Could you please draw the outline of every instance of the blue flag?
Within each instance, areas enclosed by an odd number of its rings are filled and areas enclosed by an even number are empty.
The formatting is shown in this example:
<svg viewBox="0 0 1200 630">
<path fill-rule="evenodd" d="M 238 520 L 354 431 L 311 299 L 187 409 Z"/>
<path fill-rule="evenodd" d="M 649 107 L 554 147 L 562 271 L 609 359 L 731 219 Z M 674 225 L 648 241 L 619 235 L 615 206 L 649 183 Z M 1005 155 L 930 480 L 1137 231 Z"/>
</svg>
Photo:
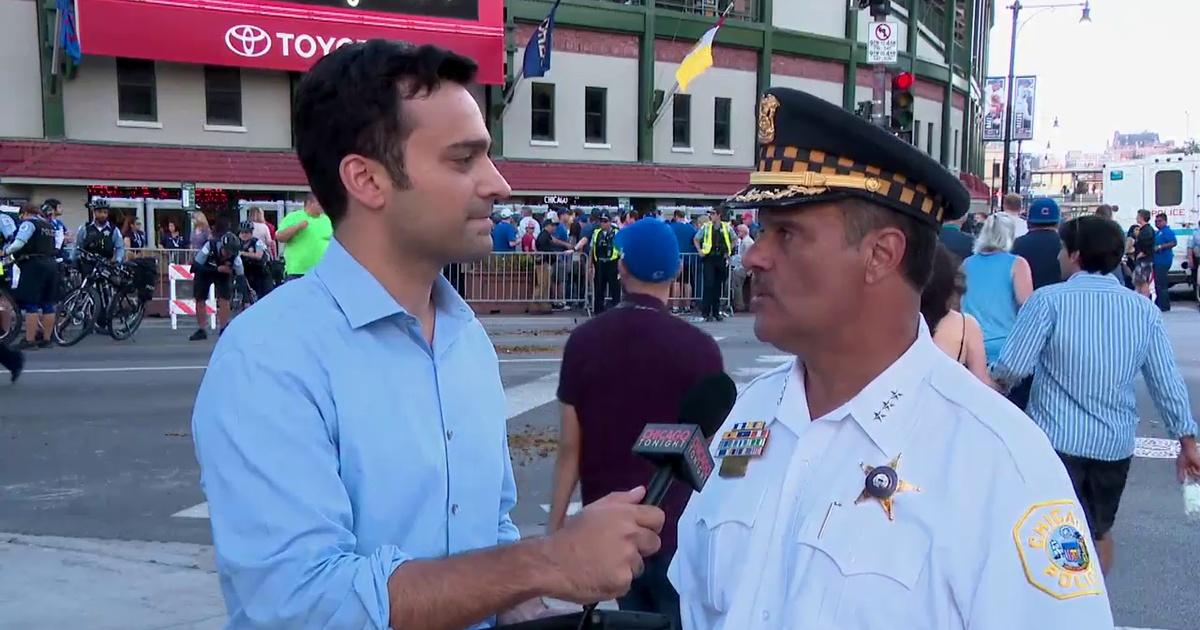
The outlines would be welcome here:
<svg viewBox="0 0 1200 630">
<path fill-rule="evenodd" d="M 552 41 L 555 13 L 561 0 L 557 0 L 546 17 L 535 30 L 528 41 L 524 51 L 523 70 L 522 74 L 526 77 L 543 77 L 550 70 L 551 64 Z"/>
<path fill-rule="evenodd" d="M 80 65 L 82 54 L 76 26 L 75 6 L 73 0 L 57 0 L 57 7 L 61 22 L 61 39 L 60 44 L 63 50 L 71 59 L 75 65 Z"/>
</svg>

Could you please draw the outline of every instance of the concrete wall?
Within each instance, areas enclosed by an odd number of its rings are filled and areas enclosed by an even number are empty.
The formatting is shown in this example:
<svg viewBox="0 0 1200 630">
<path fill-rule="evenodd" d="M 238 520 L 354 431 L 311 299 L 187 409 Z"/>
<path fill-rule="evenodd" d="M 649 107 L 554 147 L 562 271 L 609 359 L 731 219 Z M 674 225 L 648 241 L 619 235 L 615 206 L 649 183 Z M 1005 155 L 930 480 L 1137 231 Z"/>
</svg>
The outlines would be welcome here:
<svg viewBox="0 0 1200 630">
<path fill-rule="evenodd" d="M 287 148 L 291 146 L 290 81 L 285 72 L 242 69 L 242 97 L 243 131 L 219 131 L 206 127 L 206 109 L 203 66 L 160 62 L 156 63 L 157 103 L 158 122 L 153 124 L 139 123 L 129 124 L 118 120 L 116 62 L 112 57 L 85 57 L 76 79 L 65 83 L 64 99 L 67 137 L 71 139 L 201 146 L 224 146 L 258 148 Z"/>
<path fill-rule="evenodd" d="M 923 151 L 928 151 L 929 155 L 935 159 L 940 159 L 941 151 L 941 131 L 942 109 L 941 103 L 918 96 L 915 100 L 914 113 L 914 122 L 920 124 L 919 148 Z M 932 146 L 929 146 L 929 126 L 932 122 Z"/>
<path fill-rule="evenodd" d="M 837 0 L 771 0 L 773 4 L 773 22 L 775 27 L 841 38 L 844 37 L 846 25 L 846 15 L 848 3 Z"/>
<path fill-rule="evenodd" d="M 552 71 L 545 77 L 523 80 L 504 116 L 504 153 L 507 158 L 590 161 L 636 161 L 638 135 L 637 120 L 638 60 L 634 59 L 562 52 L 556 51 L 553 56 Z M 555 84 L 555 140 L 551 142 L 531 140 L 531 87 L 534 82 Z M 606 145 L 585 145 L 584 108 L 585 88 L 590 87 L 607 87 L 606 122 L 607 140 Z M 516 52 L 516 60 L 523 59 L 523 47 Z"/>
<path fill-rule="evenodd" d="M 951 108 L 950 154 L 947 161 L 948 168 L 956 172 L 962 170 L 963 149 L 965 140 L 963 126 L 963 113 L 961 109 L 957 108 Z M 955 134 L 956 130 L 958 135 L 958 143 L 956 148 L 955 144 Z"/>
<path fill-rule="evenodd" d="M 0 84 L 4 89 L 4 98 L 0 98 L 0 137 L 42 137 L 43 131 L 40 73 L 36 13 L 38 4 L 30 0 L 0 0 L 0 61 Z"/>
<path fill-rule="evenodd" d="M 83 207 L 86 202 L 86 188 L 79 186 L 69 186 L 35 185 L 28 188 L 30 197 L 33 202 L 39 204 L 50 197 L 56 199 L 63 203 L 63 215 L 62 219 L 72 233 L 85 223 L 87 218 L 87 210 Z"/>
<path fill-rule="evenodd" d="M 654 130 L 654 160 L 660 163 L 747 167 L 753 165 L 756 138 L 757 78 L 755 72 L 712 67 L 687 87 L 691 98 L 691 149 L 672 147 L 672 106 L 668 103 Z M 731 151 L 718 151 L 713 148 L 714 97 L 732 98 L 731 127 Z M 656 89 L 665 91 L 671 89 L 678 64 L 658 61 L 655 68 Z"/>
</svg>

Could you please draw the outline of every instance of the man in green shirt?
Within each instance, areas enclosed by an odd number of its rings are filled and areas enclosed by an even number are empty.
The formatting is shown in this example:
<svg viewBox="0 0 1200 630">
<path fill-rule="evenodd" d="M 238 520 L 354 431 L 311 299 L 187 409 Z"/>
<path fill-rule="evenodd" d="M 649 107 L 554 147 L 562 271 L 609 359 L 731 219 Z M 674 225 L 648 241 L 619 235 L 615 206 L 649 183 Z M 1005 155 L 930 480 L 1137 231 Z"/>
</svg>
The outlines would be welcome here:
<svg viewBox="0 0 1200 630">
<path fill-rule="evenodd" d="M 330 220 L 317 200 L 310 194 L 306 200 L 304 210 L 293 212 L 284 217 L 280 223 L 276 236 L 278 241 L 287 244 L 284 251 L 285 273 L 289 278 L 302 276 L 314 267 L 322 258 L 333 234 L 333 228 Z"/>
</svg>

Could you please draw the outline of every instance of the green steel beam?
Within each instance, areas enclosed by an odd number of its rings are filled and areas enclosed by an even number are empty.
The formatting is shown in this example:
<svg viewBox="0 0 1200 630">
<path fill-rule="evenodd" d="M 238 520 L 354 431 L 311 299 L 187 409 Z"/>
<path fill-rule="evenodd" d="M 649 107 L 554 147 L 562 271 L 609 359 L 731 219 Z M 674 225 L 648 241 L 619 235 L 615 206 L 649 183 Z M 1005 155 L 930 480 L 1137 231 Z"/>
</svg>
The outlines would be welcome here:
<svg viewBox="0 0 1200 630">
<path fill-rule="evenodd" d="M 628 6 L 612 2 L 593 2 L 573 0 L 565 0 L 556 12 L 555 21 L 557 25 L 571 26 L 608 31 L 638 33 L 643 32 L 646 10 L 644 6 Z M 552 0 L 510 0 L 505 3 L 509 17 L 517 21 L 539 23 L 545 18 L 553 4 Z"/>
<path fill-rule="evenodd" d="M 783 29 L 775 29 L 773 35 L 774 52 L 844 62 L 849 56 L 854 48 L 850 40 L 797 32 Z"/>
<path fill-rule="evenodd" d="M 921 10 L 924 0 L 910 0 L 908 16 L 907 41 L 905 51 L 908 56 L 908 64 L 909 72 L 923 76 L 929 76 L 927 70 L 923 71 L 918 70 L 918 45 L 920 34 L 920 30 L 919 26 L 921 17 Z"/>
<path fill-rule="evenodd" d="M 850 45 L 849 53 L 846 58 L 843 86 L 843 107 L 853 111 L 857 103 L 857 78 L 858 58 L 866 53 L 861 51 L 857 40 L 859 9 L 848 4 L 846 20 L 845 36 Z"/>
<path fill-rule="evenodd" d="M 515 53 L 517 49 L 515 20 L 512 12 L 507 12 L 505 28 L 506 81 L 505 85 L 499 86 L 490 85 L 486 87 L 487 95 L 485 101 L 488 107 L 488 124 L 492 137 L 491 155 L 496 158 L 502 158 L 504 154 L 504 137 L 503 130 L 504 96 L 507 87 L 512 84 L 516 77 Z"/>
<path fill-rule="evenodd" d="M 652 119 L 656 110 L 654 101 L 655 85 L 655 65 L 656 61 L 655 40 L 656 17 L 653 11 L 647 11 L 644 16 L 643 29 L 640 38 L 639 65 L 638 132 L 638 160 L 642 162 L 654 162 L 654 127 Z"/>
<path fill-rule="evenodd" d="M 39 60 L 41 75 L 42 112 L 44 137 L 52 139 L 60 139 L 65 137 L 65 116 L 62 92 L 64 77 L 60 74 L 56 76 L 51 74 L 54 39 L 56 5 L 53 0 L 46 0 L 41 3 L 41 10 L 36 12 L 39 37 Z"/>
<path fill-rule="evenodd" d="M 941 162 L 943 166 L 952 167 L 951 115 L 953 106 L 954 78 L 953 70 L 955 63 L 956 46 L 954 42 L 954 22 L 957 0 L 947 0 L 945 6 L 945 19 L 943 35 L 945 44 L 946 58 L 945 90 L 943 100 L 941 127 L 942 132 L 941 145 Z"/>
</svg>

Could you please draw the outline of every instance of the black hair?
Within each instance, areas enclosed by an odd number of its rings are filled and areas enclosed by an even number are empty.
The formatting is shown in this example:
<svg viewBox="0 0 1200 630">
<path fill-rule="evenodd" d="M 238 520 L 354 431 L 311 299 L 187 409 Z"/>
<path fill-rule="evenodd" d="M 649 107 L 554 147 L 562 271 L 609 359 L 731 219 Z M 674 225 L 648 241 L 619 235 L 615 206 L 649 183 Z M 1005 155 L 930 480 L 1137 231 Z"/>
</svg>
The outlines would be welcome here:
<svg viewBox="0 0 1200 630">
<path fill-rule="evenodd" d="M 938 239 L 938 232 L 933 226 L 921 220 L 861 199 L 851 198 L 843 204 L 843 218 L 845 226 L 845 237 L 847 245 L 857 245 L 869 232 L 890 227 L 900 230 L 904 235 L 906 244 L 902 265 L 904 276 L 917 291 L 923 290 L 932 272 Z"/>
<path fill-rule="evenodd" d="M 1143 209 L 1137 210 L 1137 216 L 1146 222 L 1149 222 L 1151 218 L 1151 214 L 1149 210 Z"/>
<path fill-rule="evenodd" d="M 681 219 L 685 217 L 685 213 L 681 210 L 675 210 L 673 214 L 674 218 L 679 219 Z"/>
<path fill-rule="evenodd" d="M 1161 219 L 1165 222 L 1168 221 L 1168 217 L 1166 213 L 1161 213 L 1161 212 L 1155 215 L 1156 220 L 1157 219 Z"/>
<path fill-rule="evenodd" d="M 377 39 L 345 46 L 319 60 L 304 77 L 297 91 L 295 104 L 296 151 L 313 193 L 335 226 L 346 214 L 348 199 L 338 171 L 346 155 L 357 154 L 382 164 L 398 187 L 408 186 L 404 168 L 403 146 L 412 128 L 403 111 L 403 101 L 430 93 L 447 81 L 466 86 L 476 78 L 477 64 L 471 59 L 432 45 L 415 46 L 400 42 Z"/>
<path fill-rule="evenodd" d="M 958 280 L 961 259 L 939 241 L 935 249 L 931 275 L 922 292 L 920 310 L 931 332 L 935 330 L 937 326 L 950 310 L 951 298 L 961 291 Z"/>
<path fill-rule="evenodd" d="M 1125 237 L 1116 222 L 1096 215 L 1086 215 L 1068 221 L 1059 230 L 1059 235 L 1068 254 L 1080 253 L 1080 269 L 1090 273 L 1111 273 L 1120 262 L 1125 249 Z"/>
</svg>

